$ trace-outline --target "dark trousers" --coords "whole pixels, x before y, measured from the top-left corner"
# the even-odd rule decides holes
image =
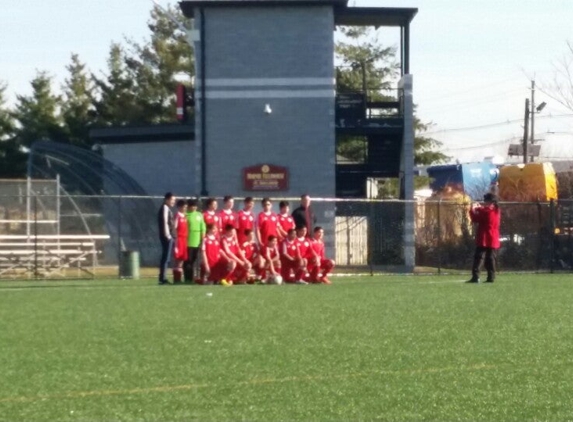
[[[160,238],[162,251],[159,268],[159,281],[163,281],[166,280],[166,274],[171,257],[171,253],[173,248],[173,239]]]
[[[473,264],[472,271],[472,279],[479,279],[480,269],[483,263],[487,272],[488,280],[492,281],[495,279],[496,267],[496,249],[488,247],[482,247],[478,246],[475,251]]]
[[[184,274],[184,281],[194,281],[194,272],[196,264],[198,260],[199,252],[199,247],[188,247],[188,259],[184,263],[184,268],[183,266]]]

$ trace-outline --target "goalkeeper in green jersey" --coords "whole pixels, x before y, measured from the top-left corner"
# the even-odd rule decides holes
[[[198,201],[194,199],[189,199],[187,202],[187,211],[186,215],[188,223],[188,228],[189,232],[188,237],[188,258],[184,265],[184,280],[188,283],[193,282],[195,278],[194,275],[197,262],[202,241],[205,235],[206,227],[202,213],[197,210],[198,206]]]

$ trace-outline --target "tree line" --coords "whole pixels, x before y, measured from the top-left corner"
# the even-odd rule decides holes
[[[111,44],[107,59],[107,70],[94,74],[74,52],[66,69],[67,76],[59,91],[55,89],[53,77],[44,71],[38,71],[31,83],[31,95],[17,95],[15,104],[10,108],[7,104],[6,93],[7,83],[0,81],[0,177],[23,177],[26,173],[27,154],[34,141],[43,140],[66,143],[90,149],[89,128],[124,125],[140,125],[176,122],[175,103],[176,86],[181,80],[190,85],[195,72],[193,51],[178,23],[172,21],[171,16],[187,28],[191,27],[190,21],[184,17],[177,6],[169,6],[165,9],[154,6],[147,23],[150,33],[149,39],[142,43],[129,39]],[[365,82],[369,91],[381,92],[395,81],[399,71],[396,61],[396,47],[383,46],[377,39],[374,31],[367,28],[343,28],[344,39],[336,43],[336,60],[343,65],[337,70],[337,89],[361,90]],[[429,125],[416,118],[415,164],[430,164],[442,161],[448,157],[439,152],[440,142],[422,135]],[[351,159],[360,147],[360,139],[342,138],[337,141],[337,152]]]

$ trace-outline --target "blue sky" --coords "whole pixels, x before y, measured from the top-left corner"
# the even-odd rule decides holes
[[[420,9],[411,26],[411,71],[414,76],[414,93],[419,115],[423,120],[435,122],[432,135],[443,142],[447,153],[462,162],[477,161],[487,155],[505,155],[508,143],[515,143],[523,133],[522,123],[525,98],[530,96],[530,79],[535,78],[539,86],[552,78],[552,66],[566,53],[566,40],[573,40],[573,2],[569,0],[496,0],[463,1],[445,0],[357,0],[351,4],[358,6],[413,7]],[[8,83],[10,101],[14,102],[16,94],[30,94],[29,82],[37,70],[47,70],[60,85],[66,75],[65,68],[72,52],[77,53],[93,72],[103,71],[110,44],[128,37],[141,41],[149,34],[146,25],[152,4],[151,0],[28,0],[10,1],[4,0],[0,17],[0,80]],[[537,91],[536,102],[547,101],[548,107],[536,117],[536,133],[542,144],[542,156],[550,158],[573,158],[573,116],[556,117],[572,113]],[[395,46],[398,41],[398,30],[381,28],[381,39]],[[477,127],[510,121],[485,129]],[[159,0],[165,6],[169,1]]]

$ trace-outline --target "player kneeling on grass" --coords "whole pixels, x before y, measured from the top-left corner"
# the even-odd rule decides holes
[[[206,234],[201,247],[202,254],[201,271],[201,283],[205,285],[209,285],[215,282],[218,283],[224,276],[226,272],[227,266],[226,267],[227,260],[223,258],[218,237],[217,236],[217,229],[215,224],[211,223],[206,225]]]
[[[280,250],[281,254],[281,273],[283,279],[286,283],[309,284],[304,279],[306,272],[307,261],[300,253],[297,240],[297,235],[296,230],[292,229],[287,232],[287,238],[282,242]]]
[[[175,236],[173,250],[174,257],[173,278],[174,283],[182,283],[183,265],[188,258],[188,252],[187,248],[188,238],[188,225],[187,218],[185,213],[186,209],[186,202],[180,199],[176,202],[177,212],[174,221],[174,228]]]
[[[255,240],[255,236],[253,230],[249,229],[245,229],[243,239],[244,237],[245,241],[239,245],[245,259],[250,262],[251,266],[254,271],[254,276],[250,274],[248,275],[247,280],[248,284],[253,284],[257,279],[262,281],[263,277],[263,263],[264,261],[260,254],[260,250]]]
[[[221,238],[221,246],[224,258],[227,262],[227,272],[221,281],[221,284],[231,283],[238,284],[245,284],[252,266],[250,262],[245,257],[242,250],[240,249],[236,238],[235,229],[233,225],[227,224],[224,229],[223,235]]]
[[[279,255],[277,237],[272,235],[268,239],[267,244],[261,248],[261,253],[260,253],[262,269],[261,278],[264,283],[275,284],[282,284],[281,266],[280,253]]]
[[[321,226],[314,229],[313,237],[310,242],[308,265],[307,269],[310,275],[309,280],[313,283],[318,283],[331,284],[331,281],[327,277],[334,267],[335,263],[334,261],[325,257],[325,251],[323,239],[324,235],[324,231]]]
[[[301,277],[296,280],[300,280],[309,281],[310,276],[307,270],[309,261],[313,256],[311,251],[311,247],[310,240],[307,236],[307,230],[306,226],[300,226],[296,228],[296,241],[298,249],[299,255],[301,258],[301,265],[305,267]]]

